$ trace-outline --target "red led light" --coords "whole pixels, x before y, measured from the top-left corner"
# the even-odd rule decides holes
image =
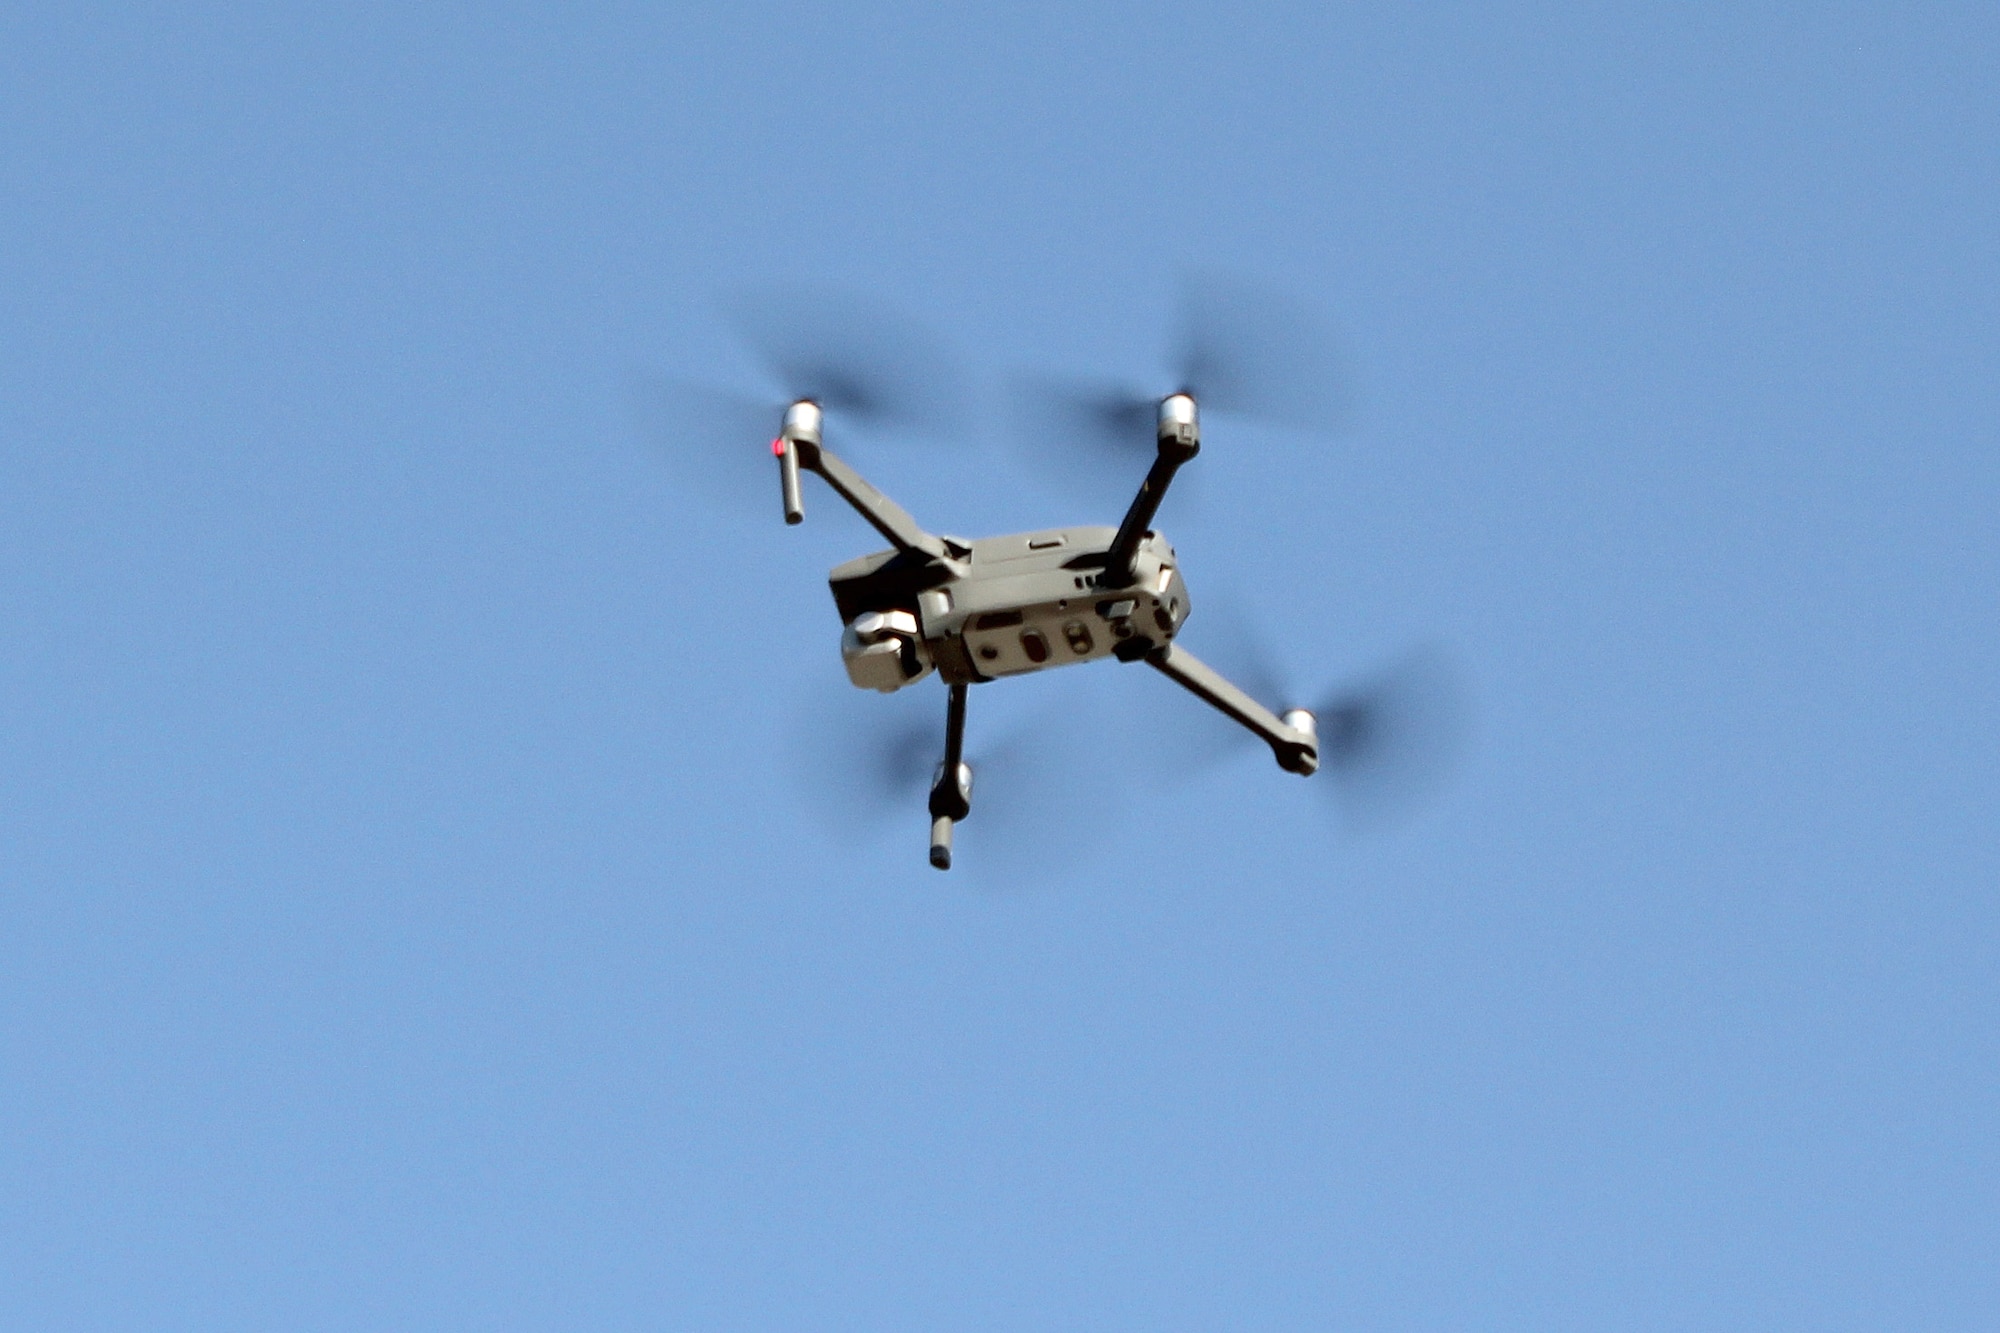
[[[786,441],[781,437],[773,439],[771,448],[773,455],[781,458],[786,453]]]

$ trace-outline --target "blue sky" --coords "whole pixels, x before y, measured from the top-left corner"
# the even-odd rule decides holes
[[[1995,1306],[2000,725],[1995,341],[2000,23],[1986,6],[1431,7],[1040,5],[974,15],[918,6],[12,7],[0,41],[0,1321],[19,1328],[1987,1328]],[[844,690],[824,570],[879,543],[819,488],[802,529],[779,523],[775,482],[744,505],[688,485],[667,385],[762,386],[723,314],[745,288],[865,292],[937,328],[966,369],[962,437],[945,446],[855,437],[853,459],[932,528],[971,535],[1117,516],[1009,445],[1020,371],[1157,377],[1178,283],[1190,272],[1232,272],[1293,294],[1339,349],[1339,429],[1311,436],[1218,417],[1162,517],[1196,598],[1187,643],[1225,659],[1228,603],[1315,689],[1436,643],[1462,671],[1471,730],[1450,784],[1400,824],[1358,836],[1258,753],[1183,774],[1134,739],[1199,720],[1153,673],[1105,665],[973,692],[973,748],[1034,747],[1057,781],[1028,829],[966,825],[960,871],[927,868],[921,805],[851,828],[809,736],[864,731],[905,703]]]

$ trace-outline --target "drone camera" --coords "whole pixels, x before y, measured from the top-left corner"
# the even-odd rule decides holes
[[[843,631],[841,646],[843,661],[851,682],[858,688],[890,693],[925,677],[934,667],[920,635],[915,617],[907,611],[866,611],[851,620]]]

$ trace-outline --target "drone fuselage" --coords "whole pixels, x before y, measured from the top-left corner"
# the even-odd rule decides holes
[[[1170,643],[1192,606],[1172,547],[1157,533],[1147,532],[1134,553],[1130,579],[1110,587],[1105,568],[1117,529],[1091,526],[1053,529],[962,542],[943,537],[954,558],[938,561],[902,551],[881,551],[846,563],[831,571],[829,585],[844,623],[843,657],[854,685],[888,692],[921,679],[933,669],[949,684],[969,684],[1113,657],[1136,661]]]

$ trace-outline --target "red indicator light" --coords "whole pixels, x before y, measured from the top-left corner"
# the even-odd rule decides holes
[[[781,437],[773,439],[771,448],[773,455],[779,457],[783,457],[786,451],[786,441]]]

